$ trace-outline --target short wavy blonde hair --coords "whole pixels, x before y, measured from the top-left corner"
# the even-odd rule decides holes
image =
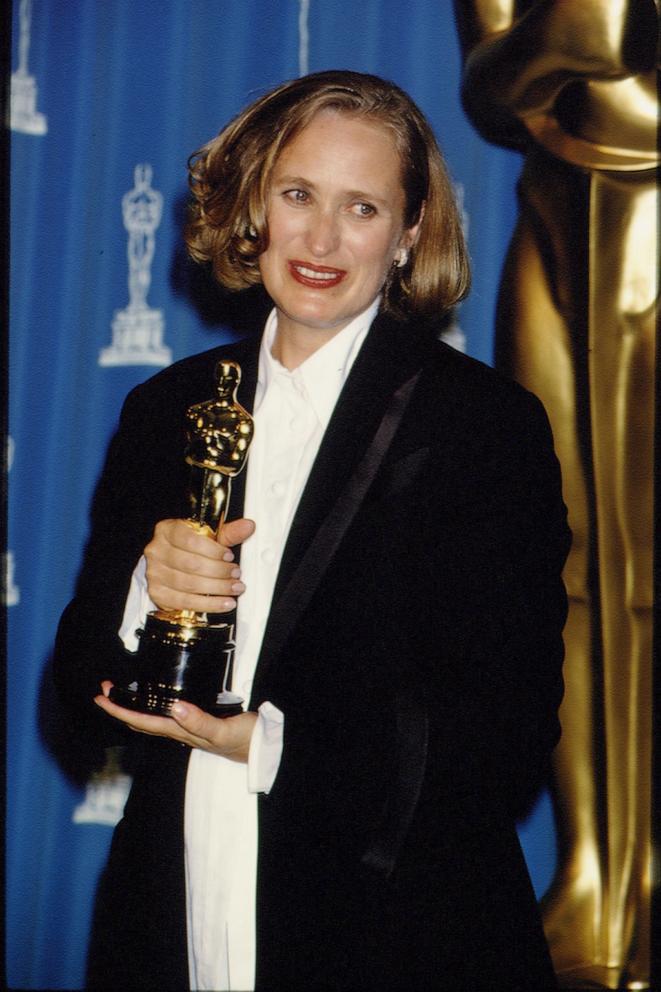
[[[269,243],[267,201],[273,168],[284,147],[321,111],[330,110],[378,123],[391,132],[402,161],[402,184],[405,195],[404,225],[408,228],[417,223],[424,208],[418,239],[405,266],[393,269],[384,288],[383,309],[401,314],[440,315],[464,298],[470,285],[470,268],[459,215],[448,172],[430,126],[411,98],[399,87],[376,76],[349,71],[337,70],[311,74],[282,84],[244,109],[219,135],[190,157],[189,179],[193,200],[185,235],[190,255],[197,261],[210,263],[216,279],[229,290],[239,290],[261,282],[258,259]]]

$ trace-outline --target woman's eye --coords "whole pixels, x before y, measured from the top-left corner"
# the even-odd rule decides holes
[[[307,203],[309,199],[309,195],[306,191],[299,189],[284,190],[284,195],[287,200],[295,204],[303,204]]]
[[[353,205],[353,212],[360,217],[370,217],[376,213],[375,208],[370,204],[362,202],[359,202]]]

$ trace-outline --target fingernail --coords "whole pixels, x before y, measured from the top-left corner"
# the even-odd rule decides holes
[[[234,582],[231,587],[232,592],[239,594],[245,590],[245,585],[241,582]]]
[[[241,570],[238,566],[233,569],[232,569],[230,574],[232,578],[240,578],[241,574]]]
[[[234,561],[234,555],[232,551],[228,549],[223,555],[223,560],[227,562],[230,562]]]
[[[183,703],[179,702],[175,702],[172,707],[171,711],[174,716],[180,718],[185,718],[188,714],[188,709]]]

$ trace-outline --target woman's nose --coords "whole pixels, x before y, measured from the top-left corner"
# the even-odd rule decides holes
[[[317,257],[322,257],[335,250],[339,246],[340,235],[339,220],[333,211],[320,210],[312,212],[309,218],[307,237],[307,246],[312,254]]]

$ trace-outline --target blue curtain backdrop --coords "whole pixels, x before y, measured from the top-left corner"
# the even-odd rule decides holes
[[[459,102],[460,57],[450,2],[439,0],[157,0],[15,0],[13,11],[11,138],[11,203],[9,521],[6,595],[9,619],[7,817],[7,985],[22,989],[81,987],[94,891],[128,782],[109,756],[104,773],[92,775],[71,764],[52,736],[48,660],[58,617],[72,594],[86,537],[89,502],[122,401],[129,389],[166,363],[215,345],[233,333],[196,294],[196,280],[184,263],[180,236],[187,158],[249,100],[275,84],[306,71],[342,66],[389,76],[411,93],[432,122],[463,200],[475,273],[473,294],[457,314],[469,354],[491,361],[493,316],[499,273],[514,219],[518,157],[482,143],[465,118]],[[547,887],[555,864],[554,831],[545,795],[520,831],[538,895]],[[136,223],[151,277],[142,317],[136,317],[136,292],[129,286],[126,224]],[[122,202],[131,189],[147,209],[140,219],[124,217]],[[142,193],[134,189],[137,165],[143,185]]]

